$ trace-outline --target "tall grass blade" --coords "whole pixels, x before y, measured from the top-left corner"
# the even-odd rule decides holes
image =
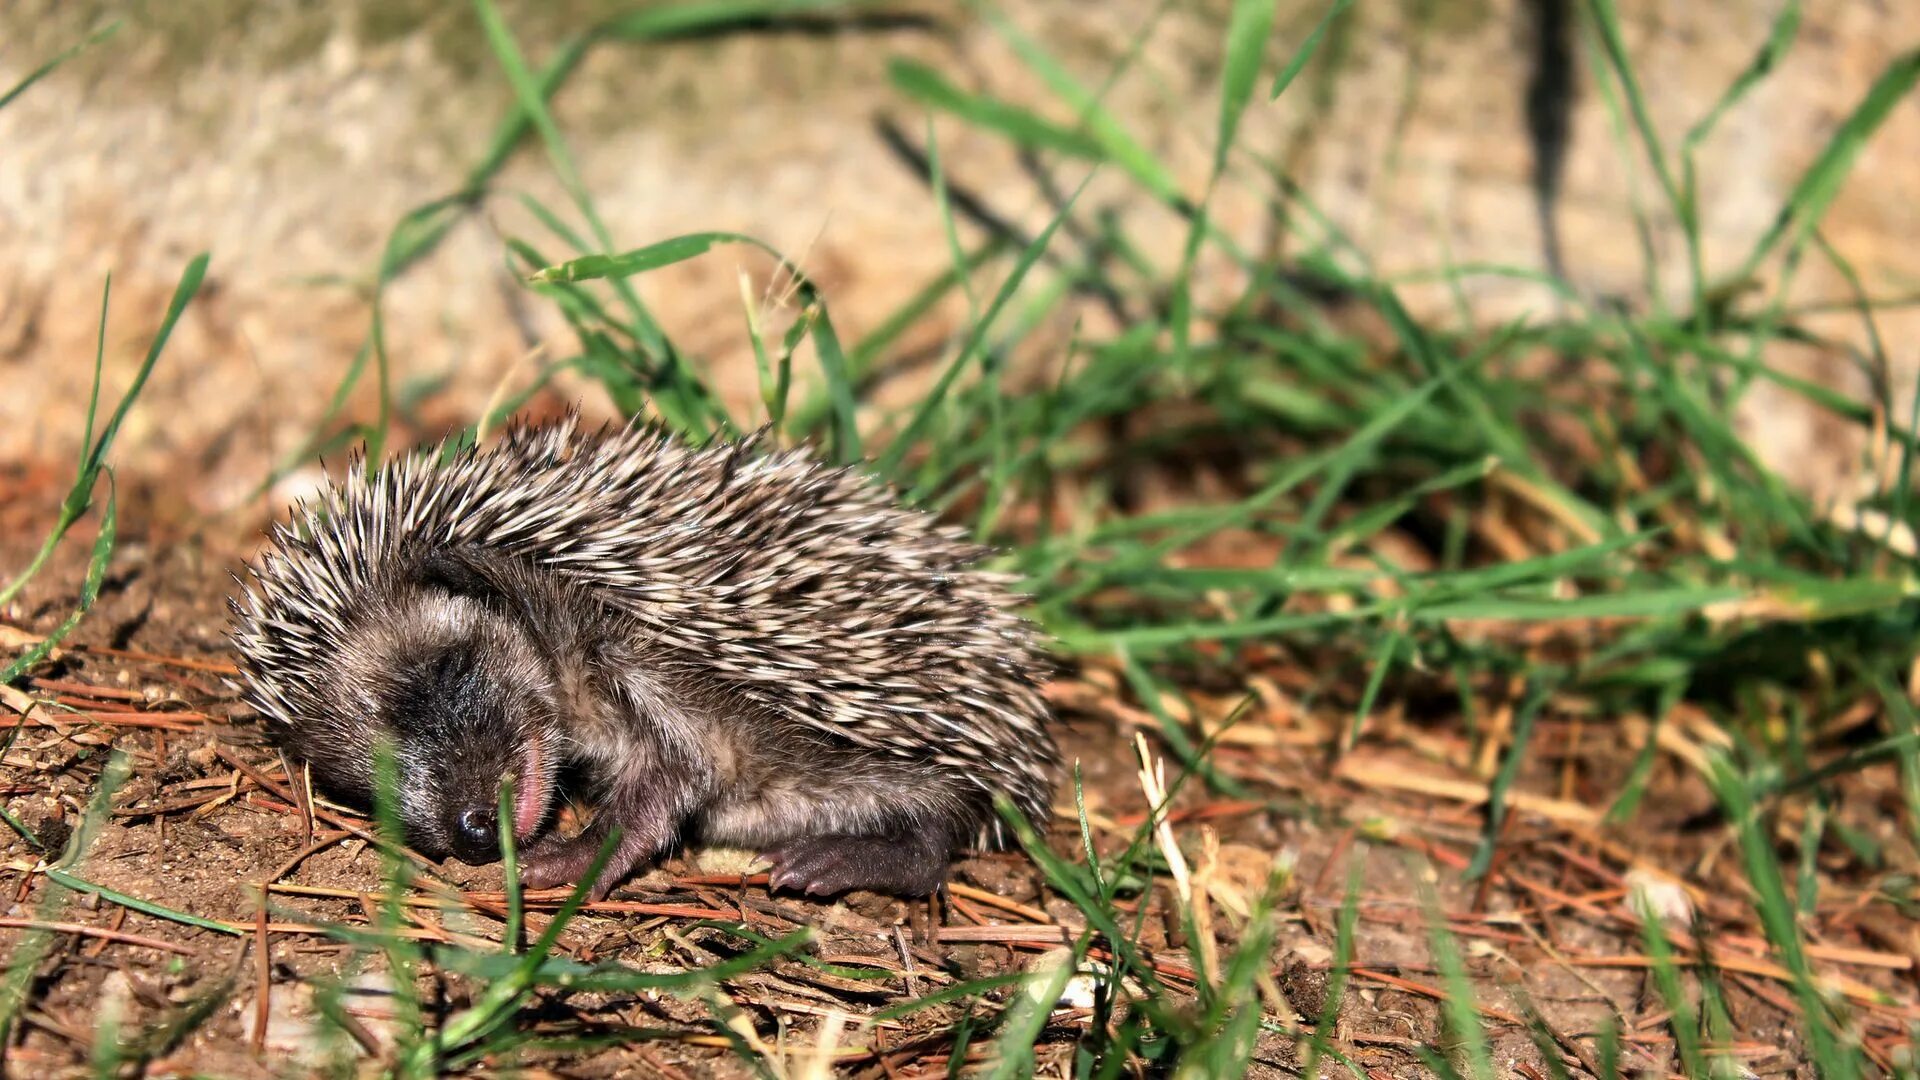
[[[1761,262],[1786,238],[1789,248],[1799,248],[1827,211],[1866,144],[1898,105],[1909,100],[1920,73],[1920,48],[1901,54],[1884,70],[1791,191],[1766,233],[1762,236],[1734,276],[1735,281],[1751,278]]]
[[[1301,1075],[1310,1077],[1319,1075],[1316,1069],[1319,1059],[1328,1053],[1339,1018],[1340,1010],[1355,961],[1357,914],[1363,866],[1358,858],[1350,860],[1342,904],[1337,917],[1331,967],[1322,1003],[1305,1056]]]
[[[106,294],[105,289],[96,352],[96,376],[90,396],[86,430],[89,436],[75,481],[63,501],[53,529],[27,567],[0,592],[0,607],[6,606],[44,565],[65,534],[90,506],[95,484],[124,419],[140,395],[175,326],[204,279],[209,257],[204,253],[189,261],[142,363],[99,437],[92,439],[94,411],[99,395],[99,358],[103,349],[106,319]]]
[[[1022,146],[1061,153],[1071,157],[1097,161],[1105,158],[1102,145],[1090,135],[1047,121],[1028,109],[985,95],[963,91],[929,66],[903,58],[897,58],[889,63],[889,78],[895,88],[925,105],[951,113],[977,126],[1000,133]]]
[[[1454,938],[1446,928],[1445,915],[1431,883],[1416,869],[1422,904],[1428,925],[1430,947],[1444,984],[1446,997],[1441,1006],[1443,1024],[1455,1061],[1465,1060],[1467,1074],[1475,1080],[1493,1080],[1492,1050],[1477,1006],[1472,983]]]
[[[3,109],[36,83],[80,53],[113,35],[119,29],[119,20],[114,20],[90,33],[86,38],[62,51],[30,72],[13,86],[0,95],[0,109]]]
[[[1858,1048],[1840,1043],[1842,1025],[1831,1014],[1805,952],[1795,906],[1787,894],[1784,876],[1774,849],[1770,829],[1764,824],[1746,779],[1741,776],[1725,754],[1717,751],[1710,755],[1708,780],[1733,826],[1744,860],[1747,879],[1755,894],[1755,905],[1770,944],[1793,977],[1793,987],[1801,1012],[1801,1022],[1818,1074],[1827,1080],[1850,1080],[1860,1075]]]
[[[1045,252],[1060,225],[1070,213],[1092,177],[1091,173],[1048,224],[1025,249],[983,314],[971,327],[957,354],[922,400],[908,424],[892,441],[875,466],[882,476],[895,476],[906,455],[918,444],[940,408],[945,404],[955,382],[981,351],[987,335],[1032,268]]]
[[[1288,62],[1277,75],[1269,91],[1269,99],[1277,99],[1293,82],[1316,52],[1327,30],[1349,7],[1353,0],[1335,0],[1316,24]]]

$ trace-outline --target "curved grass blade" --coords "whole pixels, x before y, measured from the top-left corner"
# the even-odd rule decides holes
[[[76,628],[97,601],[117,535],[117,515],[116,496],[112,474],[108,471],[109,493],[99,533],[95,541],[82,587],[78,605],[51,633],[25,651],[0,671],[0,685],[10,684],[42,660]]]
[[[95,484],[123,421],[145,385],[184,309],[201,287],[209,257],[204,252],[191,260],[179,281],[160,326],[135,377],[97,438],[91,439],[100,383],[100,359],[104,344],[96,344],[96,375],[90,397],[86,429],[91,443],[84,447],[77,477],[62,502],[55,526],[27,567],[0,592],[0,607],[8,604],[43,566],[66,533],[90,507]],[[98,342],[104,342],[107,312],[104,292]],[[0,682],[8,681],[18,673],[10,669]]]
[[[889,62],[889,79],[896,88],[924,104],[953,114],[979,127],[998,132],[1023,146],[1057,152],[1076,158],[1099,161],[1107,158],[1103,145],[1091,135],[1045,120],[1029,110],[983,94],[970,93],[956,86],[932,68],[912,60],[897,58]]]
[[[8,957],[4,977],[0,977],[0,1048],[10,1045],[13,1019],[29,999],[39,964],[54,943],[53,931],[37,927],[23,934]],[[64,853],[54,864],[49,876],[80,861],[84,857],[102,825],[110,817],[113,795],[131,772],[129,755],[116,749],[109,755],[89,805],[69,840]],[[45,891],[38,905],[35,921],[43,924],[55,922],[69,895],[64,889],[50,889]]]
[[[1791,191],[1771,225],[1733,277],[1737,282],[1752,276],[1759,263],[1787,237],[1791,248],[1800,247],[1828,209],[1866,144],[1897,106],[1907,101],[1920,77],[1920,48],[1901,54],[1884,70]]]
[[[975,321],[959,351],[924,398],[908,424],[892,441],[875,466],[882,476],[894,475],[907,454],[920,439],[936,413],[946,401],[954,383],[979,352],[989,330],[1047,248],[1056,231],[1072,210],[1094,175],[1090,173],[1047,225],[1026,248],[980,319]]]
[[[80,53],[111,36],[119,29],[119,20],[114,20],[89,34],[86,38],[62,51],[35,69],[0,96],[0,109],[4,108],[40,80]]]
[[[1277,75],[1269,91],[1269,99],[1277,99],[1294,81],[1317,50],[1320,42],[1331,24],[1346,11],[1352,0],[1335,0],[1298,49],[1288,63]]]
[[[863,454],[856,419],[856,404],[852,368],[831,321],[824,299],[796,264],[773,246],[745,234],[717,231],[683,235],[620,254],[591,254],[536,270],[527,280],[544,284],[572,284],[585,281],[625,279],[704,255],[718,245],[735,244],[759,250],[774,259],[778,267],[791,275],[804,304],[803,317],[789,334],[786,346],[789,353],[803,335],[811,333],[825,380],[835,436],[834,457],[841,462],[856,460]]]

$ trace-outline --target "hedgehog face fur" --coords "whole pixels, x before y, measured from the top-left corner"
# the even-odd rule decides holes
[[[442,570],[428,566],[417,579],[399,584],[368,606],[368,618],[345,639],[337,663],[342,704],[367,719],[366,738],[339,740],[337,730],[292,728],[290,743],[326,777],[366,799],[372,793],[373,741],[385,737],[394,752],[400,813],[412,844],[431,854],[451,853],[470,863],[498,858],[497,802],[492,794],[510,777],[515,795],[514,826],[517,835],[531,835],[545,819],[559,762],[557,681],[545,651],[526,628],[476,593],[452,589]]]
[[[546,428],[515,427],[491,450],[406,458],[373,475],[358,466],[314,508],[298,508],[230,606],[250,698],[283,748],[310,764],[318,781],[351,799],[370,797],[375,743],[388,739],[396,755],[400,809],[412,844],[477,862],[496,856],[500,784],[514,781],[513,829],[530,886],[578,881],[613,834],[612,857],[592,887],[597,896],[682,840],[754,847],[773,863],[772,884],[825,894],[859,886],[912,895],[937,888],[957,847],[1004,841],[992,800],[1003,793],[1031,820],[1045,823],[1057,755],[1036,683],[1044,663],[1001,578],[974,567],[983,551],[849,470],[824,468],[800,452],[767,452],[754,439],[693,448],[646,427],[582,432],[573,419]],[[591,780],[592,820],[577,837],[544,833],[561,767],[576,766]]]

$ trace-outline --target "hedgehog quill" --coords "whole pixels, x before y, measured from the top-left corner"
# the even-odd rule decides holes
[[[498,857],[498,791],[513,779],[512,829],[530,887],[578,883],[610,834],[620,836],[592,891],[596,898],[682,842],[746,847],[764,854],[775,887],[825,895],[858,888],[915,896],[939,887],[957,850],[1006,842],[992,798],[1002,792],[1033,822],[1045,824],[1059,758],[1038,684],[1045,661],[1003,578],[977,567],[985,551],[861,475],[752,438],[692,447],[648,426],[584,429],[574,416],[552,426],[515,426],[491,449],[411,456],[370,472],[362,463],[275,529],[229,605],[248,696],[280,746],[309,764],[322,786],[363,804],[372,798],[374,743],[390,739],[399,772],[398,805],[410,842],[427,854],[484,863]],[[592,814],[583,831],[566,837],[553,830],[559,777],[569,767],[585,776]]]

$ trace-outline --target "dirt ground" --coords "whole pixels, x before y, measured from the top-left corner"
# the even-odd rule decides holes
[[[1337,1046],[1375,1077],[1428,1075],[1415,1050],[1444,1047],[1435,998],[1441,986],[1417,885],[1428,878],[1474,979],[1501,1075],[1547,1076],[1523,1019],[1530,999],[1566,1061],[1594,1066],[1597,1033],[1610,1015],[1621,1025],[1626,1064],[1663,1073],[1673,1045],[1628,895],[1636,890],[1677,915],[1671,931],[1682,956],[1708,955],[1724,976],[1740,1064],[1761,1076],[1801,1072],[1790,989],[1730,882],[1741,880],[1708,791],[1686,762],[1708,730],[1677,722],[1663,735],[1649,802],[1629,829],[1598,823],[1646,734],[1645,724],[1544,716],[1490,875],[1474,883],[1461,878],[1482,831],[1487,772],[1443,714],[1408,701],[1382,710],[1356,748],[1329,769],[1326,748],[1351,706],[1297,703],[1310,677],[1276,648],[1261,646],[1181,679],[1195,688],[1185,718],[1208,730],[1250,692],[1257,705],[1221,736],[1216,766],[1248,790],[1234,799],[1187,784],[1174,827],[1210,903],[1212,941],[1190,941],[1166,918],[1169,878],[1154,880],[1142,945],[1173,988],[1191,988],[1195,950],[1228,952],[1239,938],[1242,913],[1280,859],[1292,865],[1261,1005],[1275,1028],[1260,1036],[1255,1075],[1292,1075],[1300,1049],[1282,1032],[1319,1015],[1349,866],[1361,867],[1356,966],[1336,1029]],[[308,832],[293,786],[238,695],[223,634],[226,575],[258,521],[179,526],[127,511],[144,500],[123,491],[124,535],[96,609],[57,657],[23,685],[40,707],[9,691],[0,718],[21,727],[0,768],[5,808],[51,845],[79,823],[111,746],[131,754],[132,772],[76,874],[95,885],[223,925],[204,929],[82,894],[49,916],[42,858],[9,830],[0,849],[0,942],[11,952],[26,921],[47,917],[58,923],[6,1061],[10,1076],[85,1074],[97,1023],[111,1011],[154,1075],[298,1076],[314,1058],[313,979],[350,976],[361,1054],[381,1052],[392,1008],[379,962],[356,965],[353,948],[314,931],[313,922],[365,923],[381,890],[380,863],[357,813],[331,811]],[[849,1076],[945,1076],[959,1002],[861,1028],[860,1018],[965,980],[1033,966],[1082,920],[1019,855],[980,855],[959,863],[944,903],[908,903],[860,893],[830,904],[770,893],[738,855],[694,852],[646,873],[567,927],[560,948],[573,957],[659,970],[690,969],[741,949],[701,919],[738,921],[769,937],[815,926],[818,959],[884,974],[858,981],[789,961],[723,987],[780,1066],[796,1071],[824,1041]],[[1839,850],[1822,853],[1820,903],[1807,924],[1817,967],[1849,1006],[1869,1049],[1881,1058],[1915,1019],[1916,934],[1876,878]],[[555,1035],[643,1029],[647,1035],[587,1053],[528,1052],[529,1076],[748,1075],[701,1002],[662,996],[550,995],[523,1022]],[[1140,733],[1160,752],[1153,719],[1118,691],[1117,673],[1086,666],[1052,685],[1068,756],[1081,766],[1097,846],[1108,854],[1127,845],[1145,809],[1133,746]],[[423,940],[500,940],[501,868],[433,865],[411,928]],[[66,477],[50,465],[0,472],[0,566],[20,566],[45,528]],[[52,629],[72,608],[90,543],[76,534],[0,627],[10,643]],[[1834,815],[1891,845],[1892,774],[1869,770]],[[1062,1075],[1090,1010],[1058,1008],[1042,1037],[1042,1075]],[[427,978],[426,1001],[457,1008],[476,990],[471,980]],[[1059,806],[1052,841],[1064,856],[1080,849],[1068,804]],[[211,1015],[175,1040],[167,1028],[200,1007]]]

